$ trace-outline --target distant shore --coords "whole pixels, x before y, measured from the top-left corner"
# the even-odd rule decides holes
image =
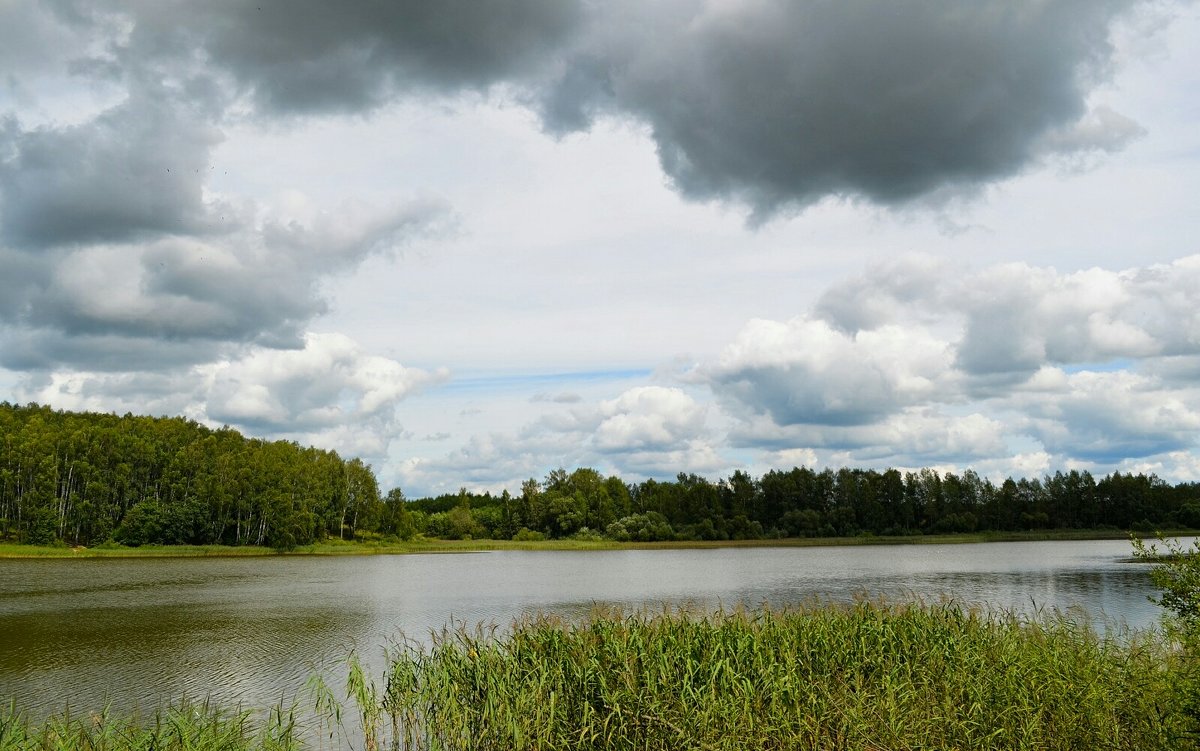
[[[710,541],[619,542],[604,540],[546,540],[540,541],[419,539],[408,541],[349,541],[331,540],[286,551],[259,546],[186,545],[168,546],[149,545],[137,547],[106,545],[94,547],[40,546],[0,542],[0,559],[73,558],[263,557],[268,556],[392,555],[434,553],[465,553],[510,550],[559,551],[801,547],[822,547],[870,545],[959,544],[992,542],[1127,539],[1131,532],[1109,529],[1077,530],[1069,529],[1020,532],[997,532],[930,535],[827,537]],[[1196,530],[1163,530],[1166,536],[1189,536],[1197,534]],[[1136,533],[1140,536],[1153,536],[1147,533]]]

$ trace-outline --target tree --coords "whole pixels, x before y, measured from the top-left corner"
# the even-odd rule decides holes
[[[1135,536],[1131,538],[1136,559],[1153,564],[1150,572],[1152,583],[1163,592],[1156,602],[1173,613],[1188,633],[1195,634],[1200,623],[1200,540],[1194,541],[1190,549],[1185,547],[1177,540],[1165,540],[1160,536],[1157,541],[1164,546],[1161,552],[1155,543],[1147,546],[1143,540]]]
[[[383,501],[383,509],[380,520],[379,531],[385,534],[392,535],[404,540],[410,540],[415,533],[415,526],[411,512],[407,508],[407,502],[400,487],[389,490]]]

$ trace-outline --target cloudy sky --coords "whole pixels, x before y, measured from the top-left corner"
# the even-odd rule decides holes
[[[633,480],[801,465],[967,469],[998,479],[1072,468],[1153,472],[1173,482],[1200,478],[1200,4],[1162,0],[362,0],[0,0],[0,400],[47,403],[60,408],[175,415],[360,455],[410,496],[458,489],[512,488],[555,467],[591,466]]]

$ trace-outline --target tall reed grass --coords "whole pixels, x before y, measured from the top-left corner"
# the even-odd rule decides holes
[[[546,617],[520,623],[506,636],[462,629],[443,633],[430,650],[410,646],[394,653],[380,701],[391,747],[445,751],[456,749],[1026,749],[1177,749],[1195,747],[1196,719],[1185,697],[1196,682],[1188,658],[1152,634],[1104,638],[1087,626],[1059,614],[1031,620],[955,606],[890,606],[866,602],[849,607],[823,606],[785,611],[731,612],[698,619],[679,613],[629,615],[606,613],[574,625]]]
[[[1191,654],[1156,631],[1105,636],[1067,616],[1048,614],[1033,618],[991,613],[953,605],[892,605],[864,602],[849,606],[821,605],[783,611],[726,612],[703,616],[671,611],[656,614],[600,612],[578,623],[537,616],[505,630],[460,628],[441,632],[429,647],[407,642],[390,650],[387,672],[376,681],[352,659],[344,707],[319,680],[311,685],[319,709],[315,727],[299,728],[293,714],[279,707],[260,723],[250,713],[221,711],[204,705],[180,705],[142,723],[103,715],[30,724],[11,712],[0,720],[0,751],[182,749],[294,749],[314,739],[319,747],[443,751],[610,749],[647,750],[709,749],[902,750],[912,749],[1175,750],[1197,747],[1197,671]],[[353,737],[326,734],[351,725]]]
[[[147,718],[114,716],[106,711],[73,717],[68,711],[38,724],[30,722],[10,705],[7,712],[0,712],[0,751],[298,751],[304,747],[294,709],[276,708],[268,712],[265,721],[258,721],[252,711],[235,711],[213,706],[206,702],[196,703],[183,702],[157,712]]]

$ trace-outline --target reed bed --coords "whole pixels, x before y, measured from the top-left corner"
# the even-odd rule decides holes
[[[112,716],[108,711],[73,717],[69,711],[38,724],[30,723],[10,705],[8,712],[0,712],[0,751],[299,751],[305,747],[294,711],[278,707],[267,713],[265,720],[257,720],[255,712],[220,708],[205,702],[198,703],[183,702],[157,712],[148,718]]]
[[[1157,631],[1106,636],[1060,613],[1028,618],[943,604],[890,605],[863,601],[852,606],[818,605],[798,609],[721,612],[716,614],[600,612],[575,623],[548,617],[530,618],[504,630],[465,627],[443,631],[429,646],[406,642],[390,650],[387,672],[374,681],[352,658],[344,705],[318,680],[310,686],[318,711],[306,730],[282,707],[263,716],[185,704],[158,714],[145,723],[99,715],[29,724],[12,712],[0,717],[0,751],[113,750],[290,750],[306,746],[423,751],[772,749],[900,751],[910,749],[1096,749],[1177,750],[1197,747],[1197,671],[1191,653]]]
[[[477,630],[444,632],[431,649],[405,647],[394,654],[375,713],[363,717],[371,749],[384,746],[435,751],[499,749],[890,749],[1178,749],[1195,747],[1195,718],[1185,697],[1194,683],[1187,658],[1153,635],[1127,634],[1112,640],[1061,614],[1030,619],[955,606],[892,606],[866,602],[848,607],[824,606],[785,611],[732,612],[701,618],[670,612],[653,615],[602,614],[576,625],[545,617],[522,622],[502,638]]]

